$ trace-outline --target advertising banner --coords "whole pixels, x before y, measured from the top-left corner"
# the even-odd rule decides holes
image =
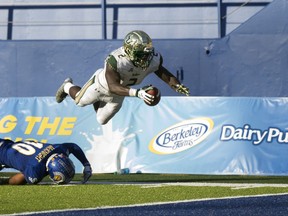
[[[40,98],[0,98],[0,137],[18,141],[28,139],[51,143],[75,142],[83,149],[91,163],[94,173],[106,173],[115,172],[125,168],[129,169],[131,173],[167,173],[200,174],[288,175],[288,98],[221,97],[163,97],[158,105],[153,107],[148,106],[138,98],[126,97],[122,108],[111,121],[104,125],[97,124],[96,115],[92,106],[79,107],[69,98],[59,105],[53,97],[42,97]],[[72,157],[76,167],[76,172],[82,172],[82,166],[76,159]]]

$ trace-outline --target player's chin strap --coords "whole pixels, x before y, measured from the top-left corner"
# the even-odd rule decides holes
[[[172,86],[176,91],[177,92],[183,94],[187,95],[185,96],[190,96],[190,92],[188,87],[187,87],[182,84],[177,84]]]

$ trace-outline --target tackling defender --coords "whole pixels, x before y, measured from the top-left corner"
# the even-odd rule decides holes
[[[105,124],[120,110],[125,96],[135,96],[150,104],[154,101],[154,97],[146,93],[147,88],[135,89],[129,87],[131,86],[140,84],[147,75],[155,72],[155,74],[177,92],[189,96],[189,89],[179,82],[177,78],[172,74],[162,65],[163,61],[161,54],[154,50],[151,38],[144,31],[132,31],[126,35],[123,46],[113,51],[106,59],[104,69],[97,70],[82,88],[73,84],[72,78],[67,78],[57,91],[56,94],[56,102],[61,103],[69,94],[78,106],[84,106],[92,104],[97,114],[97,119],[100,124]]]
[[[69,158],[69,154],[73,154],[82,164],[84,167],[83,173],[84,177],[83,182],[84,183],[92,176],[92,170],[89,162],[81,148],[76,143],[51,144],[47,144],[31,141],[14,142],[10,140],[0,138],[0,170],[4,168],[13,168],[21,172],[9,178],[7,183],[11,185],[32,184],[38,184],[47,174],[53,182],[57,184],[66,184],[70,182],[74,176],[75,172],[75,168],[73,163]]]

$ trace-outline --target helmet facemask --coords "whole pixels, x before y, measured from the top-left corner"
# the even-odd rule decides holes
[[[129,58],[133,63],[136,67],[140,67],[144,70],[148,68],[153,58],[154,53],[154,49],[152,45],[152,41],[151,39],[145,32],[141,31],[135,31],[128,33],[124,40],[124,49]]]

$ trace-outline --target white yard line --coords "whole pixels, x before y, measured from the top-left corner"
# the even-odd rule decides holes
[[[173,186],[185,186],[190,187],[188,186],[199,187],[231,187],[231,189],[242,189],[246,188],[267,187],[288,187],[288,184],[283,184],[255,183],[216,183],[200,182],[202,183],[196,182],[178,182],[164,183],[138,182],[109,182],[89,181],[88,184],[103,184],[124,185],[131,185],[140,186],[144,188],[158,187]]]
[[[252,183],[204,183],[206,182],[200,183],[189,183],[177,182],[175,183],[166,183],[152,184],[148,184],[144,186],[147,187],[155,187],[160,186],[158,187],[165,186],[185,186],[204,187],[231,187],[231,189],[242,189],[247,188],[266,187],[288,187],[288,184],[270,184]]]

